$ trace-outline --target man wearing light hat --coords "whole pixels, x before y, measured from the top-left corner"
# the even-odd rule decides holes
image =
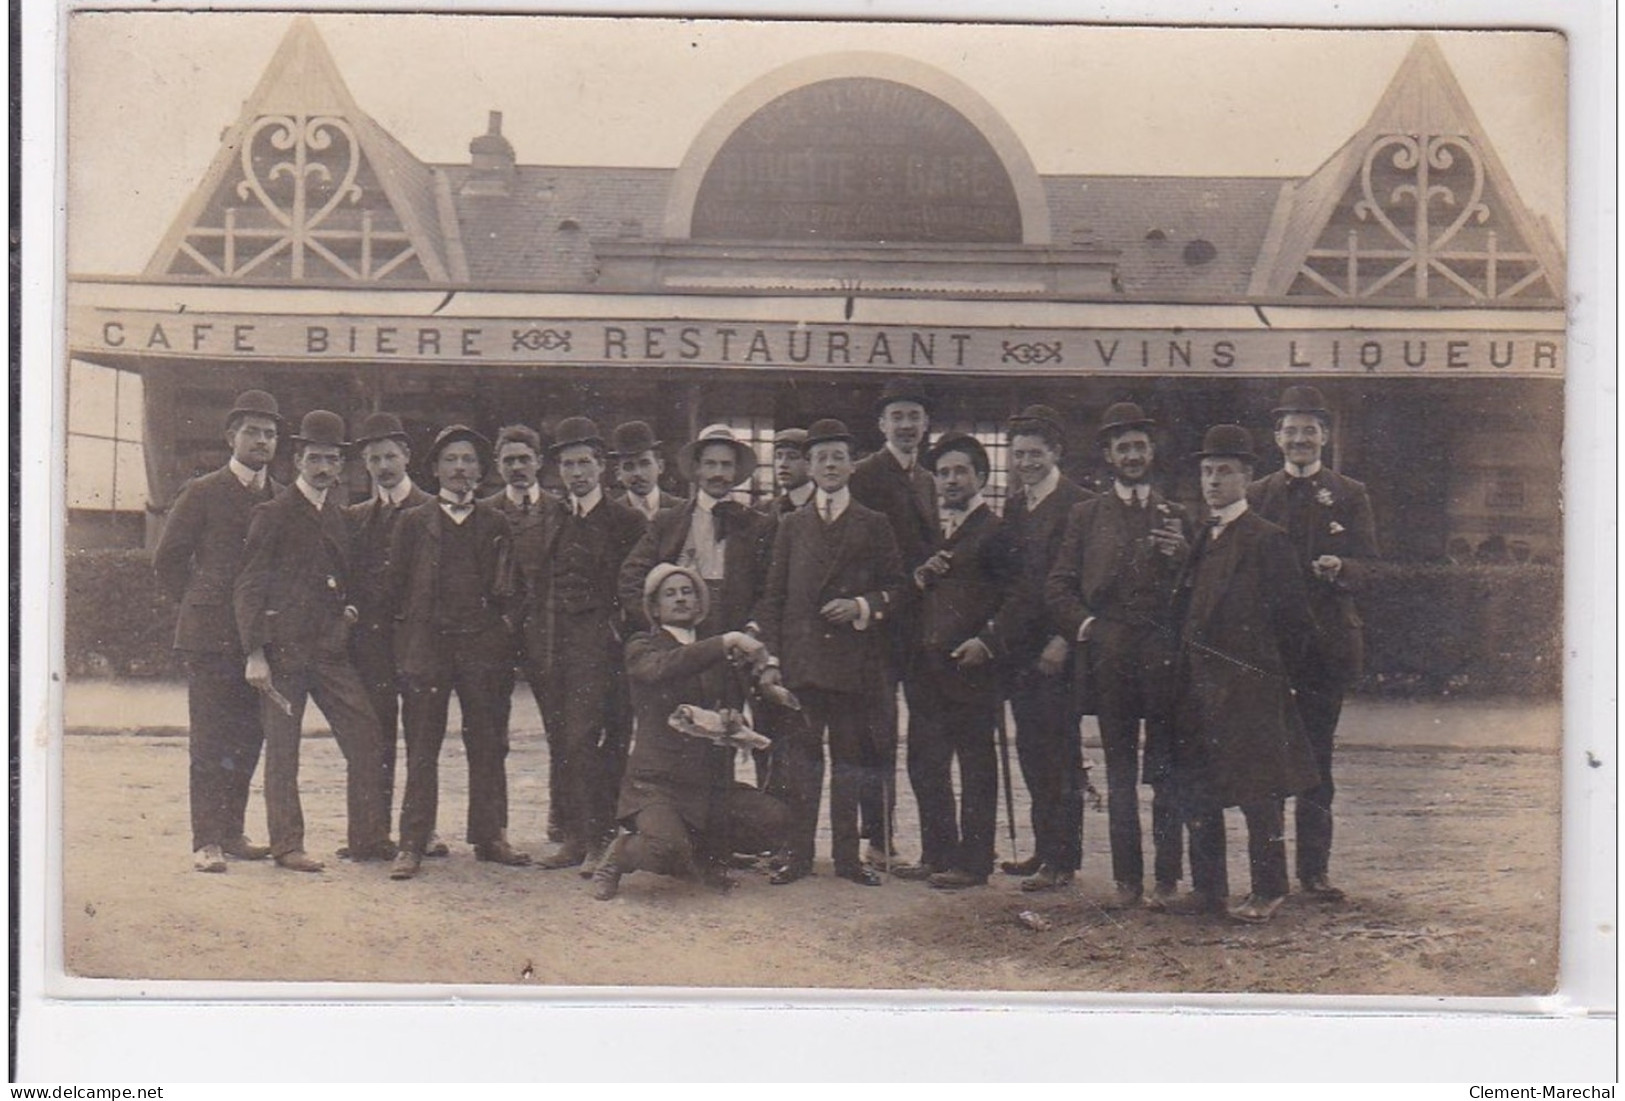
[[[405,512],[430,500],[429,494],[414,484],[408,472],[411,454],[408,438],[400,419],[393,413],[382,411],[369,414],[362,421],[352,448],[358,453],[370,477],[372,490],[368,500],[344,507],[350,530],[351,550],[351,597],[359,615],[351,640],[352,660],[365,686],[380,726],[383,785],[392,811],[398,750],[400,694],[393,649],[393,614],[387,599],[387,558],[394,532]],[[447,856],[449,848],[433,835],[424,855]]]
[[[1247,430],[1234,424],[1209,428],[1198,456],[1202,494],[1211,514],[1188,553],[1175,592],[1171,623],[1178,637],[1173,764],[1178,800],[1189,833],[1192,894],[1165,905],[1176,912],[1222,914],[1228,909],[1224,808],[1239,806],[1247,823],[1251,894],[1229,916],[1246,923],[1266,923],[1280,907],[1288,891],[1282,799],[1312,788],[1319,777],[1293,694],[1310,680],[1317,660],[1315,627],[1305,585],[1286,533],[1250,510],[1245,492],[1257,462]],[[1169,530],[1169,536],[1183,555],[1184,535]]]
[[[618,598],[617,582],[623,562],[645,532],[646,521],[629,506],[606,498],[602,486],[607,454],[596,424],[583,416],[560,420],[548,456],[557,463],[567,494],[558,507],[557,522],[526,537],[515,557],[526,574],[523,585],[527,651],[536,667],[547,670],[542,697],[552,772],[550,789],[563,841],[539,862],[546,869],[577,867],[599,858],[615,831],[614,808],[630,738],[631,714],[623,670],[626,618]]]
[[[507,841],[508,803],[506,764],[515,655],[504,563],[511,537],[508,523],[492,505],[475,499],[490,441],[465,425],[450,425],[437,435],[426,457],[438,484],[438,495],[401,517],[389,553],[389,595],[396,622],[393,641],[402,690],[408,773],[400,818],[400,849],[390,877],[405,880],[417,877],[437,819],[439,757],[446,732],[450,697],[455,691],[463,717],[462,734],[469,772],[466,838],[478,860],[506,865],[525,865],[530,859]]]
[[[664,562],[694,567],[709,588],[712,611],[705,629],[707,633],[744,629],[759,596],[770,556],[774,523],[729,496],[736,487],[748,481],[756,466],[755,452],[723,423],[708,426],[678,456],[680,471],[696,489],[693,499],[659,513],[622,565],[619,580],[621,605],[642,628],[642,583],[655,563]]]
[[[1323,902],[1340,902],[1345,894],[1328,880],[1333,827],[1333,753],[1344,693],[1361,675],[1363,664],[1363,624],[1354,599],[1363,565],[1379,555],[1372,509],[1365,485],[1324,466],[1324,449],[1330,442],[1330,414],[1319,388],[1305,385],[1287,387],[1274,414],[1274,439],[1285,459],[1285,468],[1249,485],[1248,499],[1259,514],[1287,531],[1309,591],[1310,603],[1320,630],[1323,658],[1298,702],[1319,770],[1320,782],[1295,800],[1296,874],[1305,893]]]
[[[1153,892],[1147,905],[1160,906],[1175,897],[1182,874],[1181,830],[1169,775],[1172,746],[1169,717],[1173,649],[1166,619],[1167,597],[1180,571],[1188,538],[1186,510],[1168,499],[1150,482],[1155,460],[1154,423],[1134,402],[1119,402],[1107,408],[1097,435],[1102,455],[1113,476],[1112,490],[1073,509],[1046,585],[1046,601],[1055,630],[1077,646],[1077,675],[1087,687],[1087,707],[1095,712],[1106,764],[1108,822],[1114,890],[1106,908],[1121,909],[1139,904],[1145,893],[1139,789],[1142,782],[1152,787]]]
[[[338,497],[346,447],[343,419],[329,410],[307,412],[293,441],[297,478],[292,488],[253,509],[241,570],[234,585],[234,610],[246,658],[245,680],[262,694],[261,712],[266,744],[265,791],[272,855],[280,868],[319,873],[324,864],[306,854],[298,775],[301,726],[307,700],[313,698],[326,717],[347,764],[348,854],[354,860],[388,860],[396,854],[389,837],[389,798],[381,762],[381,733],[367,693],[349,655],[350,633],[360,615],[350,596],[351,561],[349,532]]]
[[[635,419],[617,426],[612,433],[610,454],[618,486],[610,495],[631,507],[648,521],[652,521],[659,510],[681,506],[683,500],[661,489],[657,481],[665,470],[665,461],[660,451],[662,445],[647,422]]]
[[[239,394],[225,419],[225,441],[231,455],[224,467],[186,483],[170,510],[152,560],[159,583],[179,605],[173,646],[183,659],[187,674],[189,723],[189,794],[194,868],[201,872],[224,873],[227,857],[251,860],[267,858],[271,849],[251,843],[244,834],[246,804],[263,743],[259,698],[244,678],[244,656],[232,606],[232,591],[241,565],[251,510],[283,488],[268,476],[282,422],[276,400],[265,391],[251,390]]]

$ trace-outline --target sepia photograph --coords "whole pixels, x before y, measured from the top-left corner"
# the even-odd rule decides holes
[[[1559,990],[1563,850],[1569,41],[1554,30],[1297,29],[497,15],[76,10],[63,19],[66,230],[61,628],[59,965],[59,996],[118,993],[103,982],[446,984],[538,998],[563,989],[1539,998]]]

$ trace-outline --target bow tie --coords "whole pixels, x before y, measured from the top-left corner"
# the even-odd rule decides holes
[[[472,500],[464,502],[455,502],[442,497],[440,502],[443,509],[454,516],[462,516],[472,512],[475,506]]]
[[[723,500],[714,504],[711,510],[714,539],[718,542],[723,541],[731,531],[739,528],[748,510],[738,502],[730,500]]]

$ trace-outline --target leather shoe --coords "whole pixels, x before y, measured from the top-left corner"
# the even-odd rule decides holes
[[[619,864],[621,854],[623,850],[622,837],[617,837],[611,844],[601,859],[597,862],[592,874],[593,896],[597,901],[611,901],[617,894],[622,873]]]
[[[1162,912],[1166,911],[1168,904],[1178,898],[1178,888],[1177,883],[1159,883],[1154,886],[1152,893],[1144,898],[1144,905],[1146,909],[1156,912]]]
[[[1005,875],[1018,876],[1032,876],[1039,872],[1044,863],[1035,855],[1025,860],[1001,862],[1000,869]]]
[[[989,877],[955,869],[950,869],[932,874],[927,880],[929,886],[936,889],[961,889],[986,885]]]
[[[895,867],[904,862],[900,854],[894,849],[888,854],[885,847],[872,841],[866,845],[863,859],[864,863],[875,868]]]
[[[386,839],[365,846],[357,847],[345,846],[336,851],[336,857],[356,862],[383,861],[392,860],[397,854],[397,847],[393,842]]]
[[[1241,905],[1229,911],[1229,916],[1236,921],[1249,924],[1262,924],[1268,922],[1284,903],[1284,895],[1266,899],[1253,893]]]
[[[838,877],[865,887],[880,887],[883,882],[881,875],[872,868],[864,866],[853,869],[839,870],[835,873]]]
[[[256,845],[245,836],[240,836],[234,840],[225,843],[219,846],[224,855],[234,859],[246,861],[254,861],[266,859],[271,855],[271,849],[267,846]]]
[[[403,849],[396,856],[392,864],[389,875],[392,880],[408,880],[416,877],[420,870],[422,857],[418,853]]]
[[[587,855],[583,863],[578,867],[578,874],[584,879],[591,879],[597,867],[607,853],[608,843],[596,843],[589,846]]]
[[[199,872],[212,873],[225,873],[228,869],[221,845],[206,845],[194,852],[194,869]]]
[[[768,881],[770,885],[778,886],[787,885],[807,877],[812,874],[810,868],[791,864],[787,864],[777,869],[769,876]]]
[[[1130,909],[1139,906],[1143,897],[1143,887],[1138,884],[1119,882],[1114,884],[1113,893],[1109,898],[1100,904],[1102,909],[1108,911],[1117,911]]]
[[[450,854],[449,846],[435,834],[431,833],[422,855],[429,858],[447,858]]]
[[[492,862],[509,866],[525,866],[531,863],[530,854],[514,849],[505,838],[494,841],[475,846],[475,855],[477,860],[483,862]]]
[[[1034,892],[1057,889],[1071,885],[1074,879],[1074,872],[1069,869],[1062,869],[1046,864],[1021,881],[1020,888],[1025,892]]]
[[[294,850],[276,857],[275,861],[279,867],[290,870],[304,872],[320,872],[324,870],[324,864],[312,858],[302,850]]]
[[[585,842],[566,842],[537,862],[540,867],[546,870],[553,870],[579,866],[585,861],[587,854]]]
[[[939,870],[936,866],[923,862],[915,864],[906,864],[894,865],[891,870],[891,874],[898,879],[906,881],[926,881]]]
[[[1162,911],[1181,916],[1209,916],[1224,915],[1227,911],[1227,899],[1221,896],[1193,890],[1177,897],[1165,901]]]
[[[1320,876],[1303,880],[1301,884],[1301,892],[1316,902],[1331,903],[1339,903],[1345,901],[1346,897],[1345,892],[1329,883],[1326,877]]]

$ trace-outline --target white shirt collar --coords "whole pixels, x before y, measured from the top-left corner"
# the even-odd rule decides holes
[[[848,487],[844,486],[833,493],[825,493],[822,489],[818,489],[814,496],[814,504],[820,516],[836,519],[843,515],[851,501],[851,495]]]
[[[639,508],[647,515],[652,517],[661,507],[661,491],[657,484],[648,494],[635,499]],[[628,497],[634,496],[629,492]]]
[[[228,466],[234,475],[245,488],[255,489],[263,487],[265,483],[265,468],[256,471],[242,463],[233,456],[228,459]]]
[[[1125,503],[1136,501],[1142,503],[1149,500],[1150,487],[1148,483],[1140,483],[1132,486],[1126,485],[1119,481],[1114,480],[1113,486],[1116,496]]]
[[[538,484],[534,483],[522,491],[518,491],[511,485],[505,486],[504,492],[511,504],[518,506],[527,500],[533,507],[540,498],[540,489]]]
[[[404,476],[401,480],[392,490],[379,486],[375,487],[377,498],[385,503],[396,506],[404,504],[414,488],[409,476]]]
[[[697,490],[695,494],[696,509],[710,514],[718,504],[723,503],[703,490]],[[724,498],[721,500],[728,500],[731,498]]]
[[[681,627],[664,623],[661,628],[683,645],[692,645],[696,640],[696,629],[689,627]]]
[[[1249,507],[1247,499],[1244,497],[1223,508],[1214,510],[1212,514],[1219,522],[1213,533],[1215,537],[1247,511]]]
[[[912,470],[917,460],[917,453],[909,454],[901,451],[895,447],[888,441],[885,445],[886,450],[890,452],[904,470]]]
[[[570,508],[573,513],[583,516],[591,513],[598,505],[603,497],[602,486],[595,486],[587,495],[578,498],[573,496],[570,499]]]
[[[817,488],[816,484],[810,480],[788,491],[788,497],[794,506],[799,507],[803,505],[812,498]]]
[[[1289,477],[1302,478],[1309,478],[1319,473],[1323,466],[1322,460],[1318,459],[1310,464],[1300,467],[1290,462],[1285,463],[1285,469]]]
[[[325,502],[327,491],[319,491],[308,484],[302,475],[295,479],[295,485],[303,495],[317,511],[321,510]]]
[[[1034,509],[1044,501],[1058,487],[1060,479],[1060,468],[1052,466],[1046,475],[1039,482],[1032,486],[1023,488],[1028,510]]]

